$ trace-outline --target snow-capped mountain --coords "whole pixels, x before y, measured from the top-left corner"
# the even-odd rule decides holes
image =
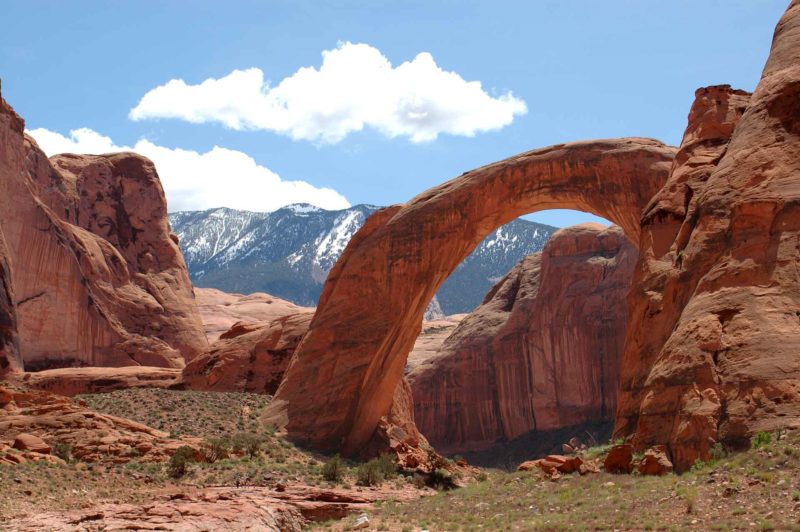
[[[177,235],[194,284],[201,287],[212,287],[231,292],[247,293],[262,291],[302,305],[312,306],[316,304],[326,277],[350,239],[370,215],[381,207],[361,204],[341,211],[329,211],[305,204],[296,204],[268,213],[260,213],[221,208],[203,211],[189,211],[173,213],[169,217],[173,230]],[[479,304],[490,287],[524,256],[540,249],[556,228],[524,220],[515,220],[491,233],[444,283],[437,296],[442,311],[447,314],[467,312]]]

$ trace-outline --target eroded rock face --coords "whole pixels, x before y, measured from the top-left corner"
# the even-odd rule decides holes
[[[19,358],[18,341],[16,319],[16,309],[14,293],[12,283],[9,258],[2,229],[0,227],[0,380],[9,372],[21,369],[21,362]]]
[[[147,365],[179,368],[207,347],[185,264],[167,222],[166,201],[153,164],[139,155],[126,153],[97,156],[60,155],[48,160],[32,139],[25,137],[23,120],[0,97],[0,222],[8,249],[17,309],[20,353],[26,370],[68,366],[114,366]]]
[[[626,298],[637,257],[636,248],[628,241],[619,227],[605,228],[598,224],[583,224],[555,232],[542,251],[526,258],[490,291],[483,304],[461,322],[436,355],[409,374],[418,428],[438,450],[448,453],[481,450],[501,440],[509,440],[531,431],[557,429],[589,421],[612,420],[615,412],[620,360],[622,354],[627,320]]]
[[[52,447],[57,442],[68,444],[74,457],[85,462],[124,463],[134,459],[145,462],[162,462],[169,458],[180,446],[187,445],[196,449],[200,449],[201,439],[192,437],[170,438],[169,434],[129,420],[92,411],[68,398],[41,391],[21,391],[0,386],[0,449],[14,445],[21,434],[32,436]]]
[[[209,351],[191,361],[184,369],[181,386],[196,390],[274,394],[297,346],[307,331],[313,314],[312,308],[279,317],[264,323],[237,323],[212,344]]]
[[[800,278],[795,267],[800,257],[800,35],[800,3],[793,1],[778,25],[763,76],[752,96],[725,86],[699,90],[669,182],[646,210],[642,225],[641,258],[635,277],[631,301],[632,317],[623,364],[622,385],[615,432],[619,436],[632,435],[637,448],[666,443],[677,471],[686,469],[698,458],[707,459],[715,441],[732,448],[746,447],[753,432],[800,425]]]
[[[229,293],[212,288],[194,288],[195,294],[201,317],[209,342],[216,342],[222,334],[229,330],[236,323],[243,323],[247,324],[264,323],[290,314],[308,311],[313,313],[313,308],[301,307],[290,302],[264,293],[254,293],[246,295]]]
[[[181,369],[146,366],[129,366],[127,367],[99,367],[61,368],[25,373],[20,380],[26,385],[34,389],[46,391],[69,397],[81,394],[106,393],[121,389],[145,387],[150,388],[168,388],[179,382],[182,374]]]
[[[420,329],[425,308],[442,282],[489,232],[525,213],[552,208],[574,208],[596,213],[619,224],[632,241],[638,241],[640,212],[666,180],[675,150],[651,139],[618,139],[565,144],[532,151],[473,171],[425,192],[405,205],[387,208],[375,213],[355,235],[329,276],[309,330],[289,367],[266,418],[285,427],[290,437],[321,447],[357,454],[372,436],[381,417],[388,413],[397,383],[401,380],[406,360]]]

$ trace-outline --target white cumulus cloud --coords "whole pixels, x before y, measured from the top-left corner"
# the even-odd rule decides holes
[[[200,210],[219,207],[256,211],[271,211],[292,203],[307,203],[330,210],[347,208],[351,205],[341,194],[329,188],[319,188],[302,181],[287,181],[266,167],[258,165],[254,159],[242,152],[216,146],[204,153],[184,149],[163,147],[144,139],[140,140],[132,147],[118,146],[110,138],[88,128],[82,128],[70,131],[68,136],[42,128],[27,131],[48,156],[60,153],[85,153],[98,154],[125,151],[132,151],[150,158],[155,164],[167,197],[170,212],[185,210]]]
[[[322,51],[322,66],[301,68],[272,87],[260,69],[235,70],[219,80],[211,78],[193,86],[180,79],[174,79],[147,92],[129,114],[131,119],[175,118],[195,123],[217,122],[233,129],[265,130],[288,135],[297,140],[336,143],[351,133],[370,126],[388,137],[407,136],[413,142],[432,141],[440,134],[472,136],[478,133],[502,128],[527,111],[525,102],[508,92],[493,96],[486,92],[479,81],[466,81],[459,74],[441,69],[430,53],[420,53],[413,59],[394,67],[379,50],[369,45],[346,42],[331,50]]]

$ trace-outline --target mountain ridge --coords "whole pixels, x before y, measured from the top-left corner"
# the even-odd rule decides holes
[[[369,216],[383,207],[366,204],[358,204],[346,209],[330,211],[307,204],[292,204],[271,212],[252,212],[223,207],[201,211],[181,211],[168,214],[171,226],[177,236],[193,282],[196,286],[240,293],[265,292],[303,306],[315,306],[327,275],[351,238]],[[443,284],[429,311],[439,305],[443,314],[467,312],[478,305],[496,280],[506,274],[521,258],[542,248],[549,237],[557,228],[517,218],[490,234]]]

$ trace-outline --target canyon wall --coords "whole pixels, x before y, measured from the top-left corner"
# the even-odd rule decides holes
[[[10,371],[20,370],[22,364],[19,358],[15,299],[12,285],[10,263],[3,233],[0,227],[0,378]]]
[[[146,365],[178,368],[208,347],[184,262],[167,222],[166,200],[152,162],[132,153],[92,156],[61,155],[49,160],[33,141],[24,135],[24,122],[0,96],[0,224],[6,240],[16,302],[20,354],[26,370],[68,366],[115,366]]]
[[[618,436],[632,436],[637,447],[666,442],[678,469],[685,469],[698,458],[707,458],[711,447],[718,442],[729,448],[745,448],[754,432],[800,425],[800,276],[797,269],[800,250],[800,2],[794,0],[777,26],[769,58],[753,96],[722,86],[699,90],[689,117],[689,124],[668,182],[646,209],[642,222],[640,255],[631,296],[631,319],[622,367],[621,390],[615,431]]]
[[[612,420],[615,411],[619,369],[627,320],[626,298],[637,255],[636,249],[618,227],[604,228],[598,224],[583,224],[555,232],[542,252],[528,256],[516,266],[487,295],[483,304],[461,321],[436,354],[415,368],[408,376],[412,388],[416,421],[419,429],[438,450],[451,453],[483,449],[501,440],[509,440],[528,432],[552,430],[594,420]]]

